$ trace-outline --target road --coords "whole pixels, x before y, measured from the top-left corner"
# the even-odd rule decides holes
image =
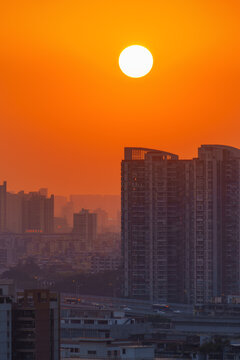
[[[98,296],[85,295],[73,293],[61,293],[61,301],[62,305],[66,305],[66,298],[80,299],[79,305],[71,305],[74,306],[91,306],[99,308],[106,309],[124,310],[126,314],[137,314],[141,315],[148,314],[156,314],[152,307],[153,303],[149,301],[131,299],[119,298],[108,297]],[[193,307],[188,305],[180,304],[168,304],[170,310],[165,313],[167,317],[179,316],[185,314],[189,314],[189,315],[193,313]],[[160,313],[163,315],[164,313]]]

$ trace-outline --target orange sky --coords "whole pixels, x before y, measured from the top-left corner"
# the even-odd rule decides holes
[[[47,187],[56,194],[84,193],[101,193],[112,194],[120,192],[120,164],[124,146],[139,146],[156,148],[176,153],[183,157],[196,156],[198,146],[203,143],[219,143],[240,147],[240,26],[240,2],[231,0],[189,0],[143,0],[11,0],[1,2],[0,13],[0,114],[1,121],[0,142],[0,181],[6,179],[10,190],[34,190],[40,187]],[[118,68],[118,57],[121,51],[132,43],[145,46],[153,53],[154,65],[150,74],[143,78],[137,79],[127,78]]]

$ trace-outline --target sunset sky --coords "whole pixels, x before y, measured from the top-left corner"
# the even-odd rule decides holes
[[[231,0],[189,0],[108,0],[2,0],[0,10],[0,116],[1,120],[0,143],[0,181],[7,180],[9,190],[35,190],[41,187],[48,187],[51,193],[66,195],[73,193],[93,193],[120,194],[120,165],[124,146],[140,146],[161,149],[179,154],[181,158],[189,158],[197,155],[197,147],[204,143],[218,143],[240,147],[240,2]],[[118,58],[121,51],[132,43],[146,46],[152,53],[154,60],[152,71],[145,77],[137,79],[128,78],[119,69]]]

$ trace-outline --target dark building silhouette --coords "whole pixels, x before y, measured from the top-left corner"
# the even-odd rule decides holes
[[[7,184],[5,180],[1,186],[0,184],[0,232],[5,232],[6,230],[6,197],[7,191],[6,193]]]
[[[13,360],[44,360],[60,360],[60,312],[59,299],[57,293],[50,293],[50,291],[41,289],[42,290],[26,290],[22,293],[17,293],[17,302],[13,303]]]
[[[0,283],[0,358],[3,360],[60,360],[60,302],[59,295],[48,290],[44,289],[25,290],[16,294],[14,285],[12,281],[2,279]]]
[[[209,301],[211,297],[223,294],[240,294],[240,273],[239,269],[240,257],[240,170],[240,150],[231,147],[219,145],[201,145],[198,158],[190,160],[179,160],[177,155],[155,150],[140,148],[125,148],[125,158],[122,163],[122,248],[124,267],[124,295],[138,298],[174,302],[201,303]]]

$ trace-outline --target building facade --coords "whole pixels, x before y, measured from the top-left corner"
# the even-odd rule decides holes
[[[133,359],[138,360],[143,359],[147,360],[154,359],[154,350],[153,346],[147,347],[142,346],[137,339],[143,338],[144,334],[150,334],[151,328],[150,323],[144,322],[144,318],[138,317],[137,319],[127,317],[123,311],[119,310],[111,310],[89,309],[85,306],[82,307],[66,308],[62,308],[61,327],[61,342],[62,358],[66,359],[75,357],[81,359]]]
[[[23,359],[34,360],[40,360],[44,359],[49,360],[60,360],[60,308],[58,295],[55,293],[50,293],[50,291],[45,289],[40,290],[26,290],[22,293],[17,293],[17,300],[13,305],[13,359],[19,360]]]
[[[0,286],[0,359],[5,360],[12,360],[12,303],[15,292],[15,288],[13,282],[14,281],[1,279]]]
[[[0,359],[3,360],[60,360],[60,305],[58,293],[53,293],[46,289],[34,290],[26,290],[16,293],[14,284],[12,280],[0,280]]]
[[[239,270],[240,258],[240,217],[239,199],[240,189],[240,150],[230,147],[219,145],[202,145],[199,149],[198,158],[190,160],[179,160],[177,155],[155,150],[140,148],[126,148],[122,168],[122,250],[124,270],[124,296],[172,302],[201,303],[207,302],[214,296],[218,296],[222,294],[240,294],[240,274]]]

